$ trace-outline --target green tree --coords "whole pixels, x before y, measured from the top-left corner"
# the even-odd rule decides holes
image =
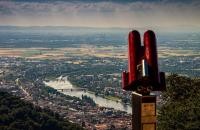
[[[193,79],[186,77],[173,74],[174,75],[170,75],[167,79],[167,91],[163,93],[162,98],[162,103],[158,116],[158,129],[161,130],[199,130],[200,128],[200,79],[196,78],[197,79]]]

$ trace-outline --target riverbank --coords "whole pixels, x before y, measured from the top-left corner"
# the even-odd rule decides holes
[[[57,78],[55,76],[51,76],[51,77],[46,78],[46,81],[58,81],[56,82],[61,81],[68,83],[66,82],[71,82],[65,77],[61,76]],[[123,103],[121,99],[122,98],[120,98],[116,96],[107,96],[97,95],[99,96],[106,99],[114,101]],[[57,83],[55,84],[51,84],[55,86],[52,88],[57,89],[65,89],[63,88],[57,87]],[[95,94],[95,92],[87,90],[87,92],[91,94]],[[75,88],[81,88],[77,86],[72,84],[73,83],[69,83]]]
[[[118,102],[122,102],[120,98],[118,97],[110,96],[106,96],[103,98],[107,98],[106,99]]]
[[[132,110],[130,105],[122,104],[124,103],[120,102],[120,99],[115,97],[109,96],[104,97],[97,95],[94,94],[96,93],[89,91],[81,91],[77,90],[77,87],[74,87],[67,79],[67,77],[60,77],[53,80],[45,81],[44,82],[47,86],[51,87],[57,90],[60,89],[67,90],[61,93],[64,93],[62,94],[73,96],[80,98],[84,95],[88,96],[94,100],[97,105],[104,107],[111,108],[115,108],[113,109],[124,111],[128,113],[131,113]]]

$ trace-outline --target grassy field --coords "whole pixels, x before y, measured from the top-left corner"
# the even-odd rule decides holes
[[[65,48],[55,48],[57,49],[51,48],[13,48],[0,48],[0,56],[9,57],[20,57],[34,59],[64,59],[75,56],[87,56],[104,57],[109,57],[122,58],[126,58],[126,53],[124,52],[119,51],[119,48],[117,49],[110,47],[95,47],[87,46],[89,47],[84,46],[83,47]]]
[[[37,55],[42,55],[43,54],[42,50],[38,50],[34,49],[36,50],[32,49],[34,50],[28,50],[23,52],[22,57],[31,57]]]
[[[120,101],[122,100],[118,97],[112,96],[105,96],[105,98],[113,101]]]
[[[126,51],[123,47],[103,46],[98,47],[96,46],[81,46],[79,47],[57,48],[11,48],[0,48],[0,56],[11,57],[20,57],[34,59],[66,59],[72,57],[76,57],[91,56],[103,58],[106,57],[110,58],[114,58],[127,59],[127,49]],[[199,56],[200,54],[200,52],[197,51],[195,52],[191,50],[171,50],[164,48],[160,48],[158,51],[158,57],[161,58],[166,58],[176,56]]]

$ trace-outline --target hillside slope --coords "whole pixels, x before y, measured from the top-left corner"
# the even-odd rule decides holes
[[[82,130],[84,129],[80,127],[75,124],[69,122],[60,117],[59,116],[58,114],[46,109],[42,109],[34,106],[30,103],[25,102],[20,99],[5,92],[0,92],[0,130]]]
[[[160,110],[159,108],[158,123],[158,130],[199,130],[200,128],[200,79],[198,78],[192,78],[181,76],[174,74],[175,75],[170,75],[167,79],[167,91],[163,93],[162,97],[163,101]]]

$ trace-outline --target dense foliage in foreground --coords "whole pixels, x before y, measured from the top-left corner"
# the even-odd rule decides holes
[[[0,130],[82,130],[82,128],[65,120],[58,115],[58,114],[46,109],[42,109],[38,107],[36,107],[31,104],[21,100],[20,99],[5,92],[0,92]]]
[[[158,122],[158,126],[159,130],[199,130],[200,128],[200,79],[193,79],[186,77],[176,75],[172,75],[168,77],[167,84],[167,91],[163,93],[163,100],[161,109],[159,111]]]

